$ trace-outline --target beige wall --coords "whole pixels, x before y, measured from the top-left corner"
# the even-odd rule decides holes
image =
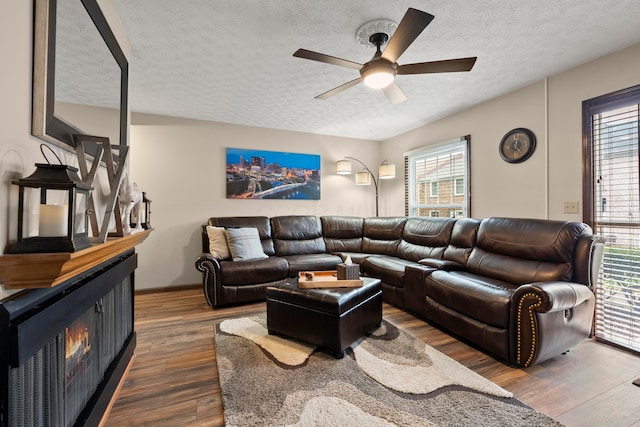
[[[480,217],[497,215],[520,217],[544,217],[544,175],[546,147],[544,145],[544,83],[538,83],[523,89],[489,101],[483,104],[388,140],[383,146],[384,157],[398,164],[402,164],[403,153],[429,145],[452,140],[465,135],[471,135],[471,216]],[[529,127],[541,141],[533,156],[524,163],[516,165],[504,162],[500,157],[498,151],[498,143],[504,134],[511,129],[518,127]],[[396,209],[391,213],[397,215],[404,215],[403,184],[402,180],[394,180],[393,190],[385,193],[385,198],[392,199],[388,203]]]
[[[334,175],[335,161],[345,156],[356,156],[372,168],[384,158],[397,165],[397,179],[380,183],[380,215],[404,215],[402,156],[406,151],[469,134],[472,142],[472,215],[480,218],[495,215],[580,220],[582,215],[562,214],[562,201],[581,201],[581,102],[586,99],[640,83],[640,43],[619,52],[549,78],[381,143],[223,124],[143,116],[136,116],[131,131],[131,176],[153,201],[153,224],[156,229],[138,249],[141,261],[136,283],[140,289],[200,283],[200,276],[194,267],[194,260],[200,250],[199,227],[210,215],[232,215],[333,214],[368,216],[374,213],[373,187],[354,187],[353,178]],[[0,42],[4,65],[0,82],[0,173],[0,252],[15,233],[16,190],[9,181],[31,174],[35,163],[42,161],[38,148],[40,141],[30,136],[32,27],[32,1],[13,1],[0,7]],[[252,148],[320,154],[322,158],[322,198],[318,201],[286,201],[226,200],[224,189],[224,147]],[[498,155],[498,143],[503,134],[514,127],[529,127],[538,137],[538,147],[534,155],[523,164],[513,165],[503,162]],[[116,37],[125,39],[112,9],[108,7],[105,14],[116,27]],[[55,148],[65,163],[74,164],[76,155]],[[9,294],[0,289],[0,299]],[[125,43],[125,55],[131,51]]]
[[[549,79],[549,176],[550,186],[549,191],[550,217],[555,218],[565,218],[561,211],[563,201],[576,200],[580,201],[580,209],[582,213],[582,167],[581,163],[582,153],[582,101],[640,84],[640,43],[571,70],[554,76]],[[569,217],[582,221],[582,214]]]
[[[55,106],[56,115],[64,120],[65,117],[73,118],[71,121],[77,128],[88,134],[109,138],[110,144],[117,144],[120,139],[120,119],[119,110],[112,108],[106,108],[72,103],[68,103],[56,101]]]
[[[404,215],[403,152],[470,134],[471,138],[471,173],[472,217],[500,216],[581,220],[582,214],[563,214],[563,201],[581,201],[581,104],[583,100],[640,83],[640,43],[624,50],[536,83],[378,144],[370,142],[222,124],[143,116],[133,118],[132,137],[132,176],[153,201],[153,225],[156,229],[148,240],[139,247],[141,261],[137,279],[138,288],[172,286],[200,282],[200,275],[192,264],[200,249],[198,227],[211,215],[261,215],[306,214],[373,215],[373,188],[352,186],[352,178],[334,175],[335,160],[348,155],[358,157],[371,167],[385,159],[397,165],[397,179],[380,182],[380,216]],[[322,154],[322,200],[316,202],[227,200],[223,189],[224,150],[227,146]],[[523,164],[508,164],[498,154],[498,144],[505,132],[517,127],[528,127],[536,134],[538,142],[534,155]]]
[[[192,120],[132,114],[130,176],[152,201],[152,225],[155,230],[138,248],[140,260],[136,280],[137,289],[193,284],[201,282],[201,274],[194,268],[194,261],[201,251],[200,226],[211,216],[275,215],[336,215],[373,216],[375,212],[374,187],[354,186],[354,176],[339,176],[335,174],[335,162],[346,156],[357,157],[372,169],[379,161],[380,142],[335,137]],[[294,200],[242,200],[226,198],[225,177],[225,147],[245,148],[321,155],[321,199],[316,201]],[[380,211],[383,216],[388,212],[381,206]]]
[[[631,86],[640,84],[640,43],[521,89],[391,139],[384,143],[382,156],[400,165],[404,152],[468,134],[471,135],[471,174],[472,216],[481,218],[491,216],[529,217],[568,220],[582,220],[582,214],[563,214],[563,201],[579,201],[582,213],[582,101]],[[507,164],[498,155],[498,144],[502,136],[509,130],[517,127],[529,127],[537,136],[538,146],[533,156],[522,164]],[[385,192],[385,203],[394,209],[389,214],[400,215],[404,214],[402,180],[394,180],[392,191]]]

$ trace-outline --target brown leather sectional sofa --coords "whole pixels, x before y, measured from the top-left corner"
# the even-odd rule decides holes
[[[388,218],[370,218],[335,216],[281,216],[277,217],[215,217],[208,220],[209,225],[225,227],[254,227],[258,229],[263,249],[268,258],[246,261],[216,260],[209,253],[209,239],[203,225],[203,253],[196,259],[196,268],[203,272],[204,292],[210,305],[217,306],[265,300],[266,287],[296,276],[299,271],[334,269],[347,256],[360,265],[362,275],[381,278],[384,301],[406,309],[450,331],[508,362],[526,367],[563,353],[590,335],[595,300],[593,290],[602,259],[603,241],[592,233],[591,228],[584,223],[510,218],[465,219],[392,217]]]

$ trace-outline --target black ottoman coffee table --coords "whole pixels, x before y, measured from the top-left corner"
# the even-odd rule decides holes
[[[320,346],[332,351],[337,358],[343,358],[345,349],[374,327],[380,325],[382,318],[382,293],[380,279],[363,277],[363,287],[352,288],[299,289],[297,283],[297,279],[290,279],[287,283],[267,288],[267,326],[270,334],[279,334]]]

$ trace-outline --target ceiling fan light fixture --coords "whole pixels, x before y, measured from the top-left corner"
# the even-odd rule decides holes
[[[382,89],[390,85],[394,80],[397,71],[396,65],[382,59],[377,59],[375,58],[364,65],[360,71],[364,83],[369,87],[375,89]]]
[[[298,49],[293,56],[324,63],[359,70],[361,76],[314,97],[318,99],[327,99],[361,83],[373,89],[383,89],[384,94],[392,104],[399,104],[407,99],[403,92],[394,82],[396,74],[407,75],[470,71],[475,63],[476,57],[463,58],[398,65],[398,60],[435,17],[431,14],[413,8],[409,8],[398,25],[388,20],[373,21],[362,26],[356,34],[356,38],[361,45],[376,47],[376,52],[370,61],[363,64],[304,49]]]
[[[394,80],[395,75],[388,70],[380,70],[376,71],[374,70],[366,74],[363,79],[365,84],[369,87],[375,89],[382,89],[390,85]]]

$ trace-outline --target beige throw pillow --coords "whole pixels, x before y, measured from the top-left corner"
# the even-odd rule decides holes
[[[228,246],[226,233],[224,227],[207,226],[206,229],[209,239],[209,247],[211,255],[215,258],[219,260],[225,260],[231,258],[231,254]]]
[[[260,259],[269,258],[263,251],[257,228],[226,228],[228,246],[233,260],[234,261]]]

